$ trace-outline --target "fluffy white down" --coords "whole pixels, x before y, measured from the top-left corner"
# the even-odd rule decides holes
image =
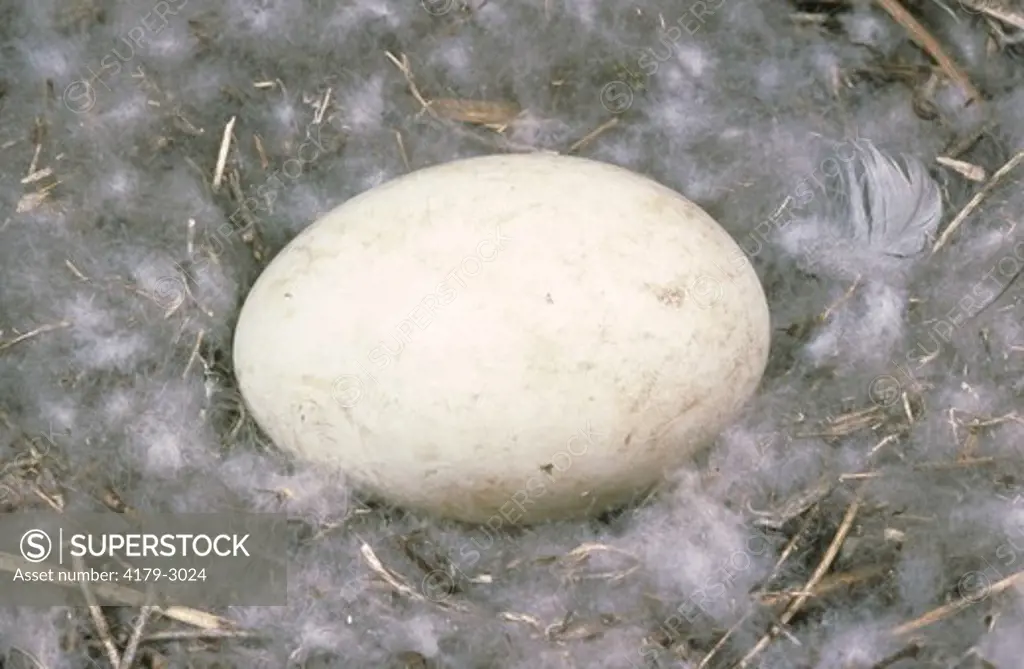
[[[132,510],[212,511],[239,508],[287,513],[295,530],[286,607],[217,610],[262,638],[143,642],[133,667],[466,667],[732,667],[779,621],[788,592],[815,592],[747,666],[762,669],[1018,667],[1024,654],[1021,571],[1024,562],[1024,403],[1024,164],[1005,174],[935,255],[932,243],[983,185],[935,158],[955,158],[992,174],[1024,147],[1024,52],[1019,28],[961,2],[904,3],[986,97],[965,110],[962,94],[877,3],[710,0],[699,2],[360,0],[354,2],[43,0],[0,5],[0,509],[108,509],[111,489]],[[760,392],[699,467],[672,474],[672,486],[645,506],[614,517],[500,533],[364,505],[336,473],[289,461],[241,412],[229,353],[237,310],[261,267],[311,220],[371,186],[413,169],[473,155],[534,149],[570,152],[636,169],[692,198],[724,225],[751,258],[768,294],[774,324],[771,360]],[[0,666],[75,669],[110,666],[101,638],[86,610],[10,608],[0,611]],[[474,124],[416,98],[494,101]],[[113,644],[123,653],[137,608],[104,609]],[[472,609],[462,613],[423,596],[423,578],[436,566],[459,587],[431,594]],[[811,582],[848,509],[861,502],[829,570]],[[213,186],[224,127],[235,120],[225,171]],[[146,632],[197,629],[156,615]],[[936,620],[895,637],[893,631],[938,609]],[[974,132],[978,138],[954,157],[950,147]],[[362,547],[370,547],[387,572],[371,568]],[[306,144],[312,127],[323,131],[319,145]]]

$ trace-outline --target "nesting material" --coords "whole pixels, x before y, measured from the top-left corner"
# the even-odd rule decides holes
[[[288,513],[292,528],[287,607],[207,610],[147,602],[144,590],[91,591],[100,606],[81,610],[0,610],[0,664],[51,669],[170,667],[307,669],[333,667],[700,668],[817,669],[1013,669],[1024,655],[1021,568],[1024,558],[1024,278],[1024,43],[1019,3],[991,0],[953,2],[736,0],[685,1],[525,0],[186,1],[42,0],[1,5],[0,20],[0,510],[221,511],[238,508]],[[376,186],[429,167],[472,156],[539,152],[577,155],[648,176],[698,205],[727,231],[756,272],[772,316],[771,347],[761,387],[700,458],[667,475],[663,490],[617,512],[573,522],[469,526],[369,499],[338,472],[278,448],[245,407],[234,372],[232,338],[244,298],[275,256],[317,219]],[[0,576],[18,568],[18,556],[0,555]],[[642,329],[627,311],[613,325]]]

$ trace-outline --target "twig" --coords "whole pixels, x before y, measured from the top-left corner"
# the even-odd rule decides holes
[[[328,87],[323,98],[318,105],[313,106],[316,110],[313,122],[316,126],[321,124],[328,108],[333,88]]]
[[[205,630],[237,630],[236,624],[229,620],[204,611],[183,606],[171,606],[166,608],[156,608],[154,611],[167,618]],[[94,584],[94,592],[105,599],[115,602],[119,605],[138,607],[147,606],[149,602],[146,594],[124,586],[103,582]],[[19,570],[37,570],[38,566],[12,554],[0,551],[0,571],[13,573]],[[70,571],[58,566],[52,566],[55,576],[53,583],[63,587],[72,588],[76,585]],[[57,572],[64,572],[67,578],[60,578]]]
[[[966,75],[953,60],[943,49],[939,43],[897,0],[877,0],[878,4],[898,23],[908,32],[911,39],[929,54],[946,74],[952,80],[961,88],[968,98],[968,102],[981,100],[980,92],[975,88]]]
[[[187,219],[186,228],[186,255],[191,260],[194,253],[195,232],[196,222],[195,218],[191,217]]]
[[[269,165],[269,160],[266,154],[266,152],[261,139],[258,133],[254,133],[252,136],[255,147],[260,160],[261,169],[265,171]]]
[[[916,644],[910,644],[902,649],[884,658],[874,665],[869,669],[886,669],[891,666],[904,659],[911,659],[916,657],[921,648]]]
[[[890,632],[894,636],[902,636],[945,619],[956,613],[972,606],[984,598],[969,598],[961,597],[961,598],[932,610],[917,618],[895,628]],[[986,595],[998,594],[1014,586],[1019,582],[1024,584],[1024,569],[991,585],[986,591]]]
[[[383,564],[369,545],[364,540],[360,547],[360,554],[373,572],[390,586],[396,592],[416,601],[431,601],[443,608],[459,610],[465,610],[461,605],[440,600],[429,599],[404,581],[401,576],[389,569]]]
[[[4,350],[38,335],[52,331],[65,328],[70,326],[69,322],[64,321],[59,323],[44,325],[6,341],[0,341],[0,351]]]
[[[130,669],[135,657],[142,635],[144,629],[155,607],[150,605],[142,607],[138,616],[135,620],[133,627],[132,634],[122,657],[119,669]]]
[[[938,164],[953,170],[965,178],[975,182],[983,182],[987,177],[984,168],[971,163],[940,155],[935,159]]]
[[[427,102],[420,92],[415,82],[413,74],[411,70],[407,56],[403,53],[400,60],[390,52],[386,51],[385,55],[402,73],[409,87],[411,93],[427,113],[436,118],[437,116],[436,112],[431,108],[431,104]]]
[[[417,601],[424,601],[427,599],[412,587],[403,582],[399,576],[384,566],[370,546],[364,542],[360,548],[360,553],[371,569],[374,572],[397,592]]]
[[[498,101],[460,99],[446,98],[431,100],[431,107],[437,114],[449,120],[487,127],[500,132],[506,128],[522,111],[518,104]]]
[[[193,630],[171,630],[147,634],[144,640],[145,642],[166,641],[196,640],[201,639],[250,639],[261,638],[255,633],[244,630],[204,629],[195,629]]]
[[[809,529],[819,510],[820,499],[812,508],[810,512],[804,517],[800,527],[783,549],[770,574],[764,581],[761,589],[758,594],[765,594],[769,585],[776,577],[779,573],[782,566],[796,548],[803,536]]]
[[[237,119],[237,116],[232,116],[226,125],[223,133],[218,155],[212,185],[213,192],[219,191],[230,147],[233,129]]]
[[[86,600],[88,610],[106,653],[112,669],[121,669],[121,658],[111,637],[108,625],[100,607],[86,580],[82,579],[79,584]],[[84,571],[84,563],[81,557],[72,555],[75,570],[79,572]]]
[[[46,201],[51,191],[63,182],[57,181],[43,187],[41,190],[24,194],[19,200],[15,208],[16,213],[22,213],[36,209]]]
[[[942,153],[951,158],[957,158],[967,151],[987,133],[991,131],[997,124],[993,120],[985,124],[957,140],[947,149]]]
[[[747,620],[753,610],[750,609],[733,625],[730,628],[704,657],[698,665],[696,669],[704,669],[720,650],[736,630]]]
[[[171,606],[157,610],[163,616],[173,620],[207,630],[232,630],[237,629],[235,623],[225,618],[201,610],[183,606]]]
[[[826,322],[828,318],[837,308],[850,299],[860,284],[862,278],[859,274],[852,284],[838,300],[829,306],[822,312],[818,318],[820,322]]]
[[[37,168],[39,163],[39,159],[41,152],[41,144],[36,143],[33,157],[30,163],[28,170],[28,174],[31,174],[37,171]]]
[[[182,375],[182,380],[187,379],[195,361],[199,357],[199,353],[205,333],[205,330],[200,330],[198,334],[186,367]]]
[[[861,505],[860,497],[856,497],[848,508],[833,539],[817,567],[798,596],[792,600],[779,618],[779,623],[763,636],[753,649],[746,654],[734,668],[741,669],[749,666],[750,661],[766,648],[774,637],[781,631],[781,627],[787,624],[799,611],[810,596],[814,589],[823,578],[835,559],[850,530]]]
[[[811,597],[820,598],[833,592],[843,587],[882,576],[887,572],[888,566],[871,566],[858,568],[850,571],[831,575],[825,578],[809,593]],[[786,592],[769,592],[763,591],[757,594],[763,603],[774,605],[784,598],[790,598],[800,593]]]
[[[998,170],[993,175],[978,192],[957,215],[935,243],[931,251],[934,253],[944,246],[950,237],[969,215],[979,206],[982,201],[998,184],[1002,178],[1024,160],[1024,150],[1019,152]]]
[[[54,171],[52,167],[47,167],[33,172],[21,179],[20,184],[26,185],[34,183],[52,175]]]
[[[614,127],[618,124],[618,118],[613,117],[596,128],[574,143],[568,148],[567,153],[572,154],[592,141],[601,134]]]
[[[984,457],[968,458],[952,461],[940,461],[926,462],[913,465],[912,470],[917,471],[941,471],[959,469],[967,467],[993,465],[999,464],[1003,460],[990,456]],[[887,473],[879,471],[867,471],[856,473],[839,475],[840,482],[874,479],[883,477]],[[896,475],[896,472],[890,472],[891,475]]]
[[[406,170],[406,171],[410,171],[411,169],[407,153],[404,144],[403,138],[400,130],[395,129],[394,132],[399,153]]]
[[[229,189],[238,204],[237,211],[245,224],[242,230],[241,238],[243,242],[248,243],[255,241],[258,222],[250,210],[246,203],[247,199],[242,190],[240,179],[237,170],[233,170],[228,176],[228,183]]]

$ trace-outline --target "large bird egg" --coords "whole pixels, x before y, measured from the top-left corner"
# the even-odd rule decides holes
[[[766,366],[770,337],[769,314],[763,289],[746,255],[719,224],[691,201],[650,179],[610,164],[549,154],[474,157],[416,171],[355,196],[304,230],[279,253],[257,280],[241,311],[234,342],[234,363],[242,395],[253,417],[280,448],[344,475],[353,487],[389,503],[469,522],[507,525],[593,515],[638,498],[712,441],[755,391]]]

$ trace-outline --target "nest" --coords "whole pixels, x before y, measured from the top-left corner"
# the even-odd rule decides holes
[[[1010,472],[1020,471],[1020,464],[976,454],[990,429],[1024,419],[1015,412],[997,416],[969,415],[931,403],[927,381],[907,378],[896,370],[876,378],[852,406],[832,406],[822,415],[798,415],[783,438],[789,443],[817,439],[831,444],[871,437],[867,468],[829,474],[761,510],[744,504],[750,525],[779,551],[773,568],[750,592],[746,613],[727,629],[718,629],[706,618],[663,614],[681,605],[652,593],[650,610],[565,611],[546,619],[488,602],[487,587],[541,570],[555,574],[570,588],[584,582],[604,588],[642,586],[642,557],[607,543],[585,542],[565,552],[510,561],[495,570],[466,573],[440,548],[436,530],[396,533],[384,544],[356,539],[363,583],[397,611],[411,603],[441,610],[453,626],[487,618],[523,628],[565,654],[567,668],[576,649],[621,629],[639,626],[647,630],[635,659],[700,669],[756,667],[772,645],[799,644],[793,631],[822,624],[832,607],[845,606],[891,586],[900,550],[914,540],[898,510],[872,502],[872,483],[892,476],[955,477],[969,471],[1024,504]],[[154,603],[141,590],[78,582],[84,606],[69,613],[64,649],[86,649],[97,665],[120,669],[168,667],[169,645],[179,643],[198,654],[225,647],[260,648],[261,634],[231,619],[230,613]],[[176,93],[142,71],[135,83],[168,121],[166,132],[152,137],[154,151],[179,146],[228,213],[232,226],[221,233],[227,243],[241,242],[260,266],[270,261],[272,245],[262,238],[257,191],[275,160],[261,135],[244,132],[235,115],[215,132],[194,121]],[[21,429],[14,414],[0,411],[0,424],[16,437],[13,450],[0,458],[0,507],[7,514],[45,507],[63,513],[68,495],[92,495],[113,513],[133,513],[116,486],[94,484],[96,472],[72,471],[66,460],[67,436],[32,434]],[[1024,570],[990,575],[963,564],[969,579],[950,584],[946,601],[887,630],[899,649],[883,661],[857,669],[918,666],[996,667],[971,652],[957,658],[940,657],[929,645],[929,631],[942,622],[969,617],[990,630],[1008,603],[1007,593],[1024,585]],[[930,60],[926,66],[881,60],[871,70],[835,71],[835,93],[861,79],[903,80],[917,110],[941,123],[932,99],[942,81],[959,87],[967,104],[984,106],[985,98],[936,36],[898,0],[879,0],[879,4]],[[508,131],[529,114],[511,101],[435,97],[421,84],[407,55],[385,49],[381,53],[401,74],[421,117],[487,151],[534,151],[508,138]],[[975,186],[974,195],[944,227],[930,252],[938,252],[998,187],[1022,182],[1024,151],[991,170],[964,158],[974,144],[993,133],[991,123],[959,136],[938,161]],[[206,344],[203,332],[180,344],[186,361],[183,378],[201,369],[225,382],[203,416],[219,433],[226,453],[246,434],[265,443],[232,386],[223,355]],[[153,291],[121,278],[88,276],[68,258],[65,269],[79,280],[144,298],[158,317],[168,320],[190,303],[209,311],[193,293],[195,267],[188,265]],[[27,129],[35,154],[25,173],[17,214],[53,206],[64,184],[59,158],[52,158],[46,119],[38,118]],[[955,459],[901,466],[892,455],[927,415],[944,414],[961,449]],[[960,9],[979,15],[993,54],[1020,47],[1024,12],[1007,0],[962,0]],[[305,542],[345,533],[356,538],[399,522],[404,512],[358,499],[344,518],[305,528]],[[342,150],[347,131],[337,120],[331,85],[304,96],[313,114],[306,139],[314,132],[325,158]],[[561,149],[575,154],[629,123],[628,106],[615,91],[602,91],[608,118]],[[791,19],[811,30],[830,31],[844,1],[796,2]],[[62,320],[0,335],[0,356],[16,356],[21,348],[75,325]],[[479,8],[450,1],[423,3],[455,35]],[[93,3],[81,0],[65,16],[69,33],[102,19]],[[611,73],[631,99],[652,85],[642,74],[622,67]],[[241,98],[284,91],[289,82],[271,78],[248,82],[249,91],[224,91]],[[195,238],[190,220],[187,254],[201,262],[223,262],[215,253],[193,253],[217,245],[217,239]],[[391,657],[392,667],[444,667],[448,664],[408,650]],[[644,499],[635,506],[593,521],[596,526],[614,528],[644,509]],[[7,656],[10,667],[47,667],[26,650],[14,648]],[[828,321],[840,302],[791,332],[799,340]],[[200,17],[189,20],[191,33],[202,44],[217,32]],[[216,153],[191,151],[188,141],[205,142],[211,131],[220,134]],[[25,565],[19,557],[0,553],[0,572],[12,572]],[[395,150],[410,170],[403,133],[394,131]],[[48,81],[41,93],[52,102],[60,95]],[[237,157],[243,151],[256,157],[257,171]],[[285,500],[295,491],[279,488],[267,493]],[[850,286],[844,300],[858,292],[859,280]],[[923,527],[942,519],[916,518]],[[283,147],[288,156],[299,147]]]

